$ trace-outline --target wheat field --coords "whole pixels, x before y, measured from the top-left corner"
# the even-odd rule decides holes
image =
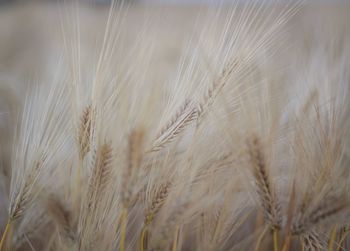
[[[95,6],[82,3],[22,3],[0,7],[0,250],[70,250],[200,251],[239,250],[266,251],[344,251],[350,249],[350,5],[291,2],[239,1],[233,4],[187,5],[132,4],[116,1],[109,6]]]

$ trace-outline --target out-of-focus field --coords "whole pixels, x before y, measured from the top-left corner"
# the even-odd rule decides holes
[[[11,137],[15,119],[12,112],[23,105],[25,87],[41,79],[48,81],[53,78],[63,47],[63,32],[69,25],[69,20],[65,19],[67,8],[56,4],[36,4],[28,5],[22,4],[5,6],[0,9],[0,137],[1,163],[6,171],[10,163],[9,156],[11,141]],[[197,14],[202,7],[194,6],[140,6],[136,5],[129,8],[122,27],[126,36],[125,41],[136,41],[139,35],[147,28],[146,37],[153,41],[152,48],[153,57],[148,70],[153,81],[165,82],[178,64],[186,44],[190,38],[194,38],[203,17]],[[282,29],[281,35],[277,36],[276,47],[279,52],[274,55],[276,59],[270,61],[278,68],[288,67],[289,63],[298,61],[302,62],[307,61],[308,52],[320,44],[327,44],[331,47],[350,45],[350,8],[347,4],[338,5],[324,4],[303,6]],[[109,7],[95,7],[81,6],[79,12],[81,43],[81,57],[97,52],[96,43],[103,35]],[[0,215],[4,215],[3,210],[2,204]],[[128,50],[127,42],[123,46]]]
[[[0,105],[1,118],[7,115],[1,112],[6,112],[14,98],[20,101],[23,97],[24,87],[42,78],[50,78],[54,73],[60,56],[63,50],[63,35],[66,28],[70,28],[66,16],[72,17],[75,11],[67,11],[70,7],[53,3],[49,4],[29,4],[5,5],[0,10],[0,92],[1,96]],[[184,6],[136,5],[129,8],[124,22],[121,27],[126,30],[126,41],[135,41],[147,26],[147,32],[143,35],[153,40],[153,60],[149,70],[155,81],[165,81],[178,63],[187,41],[191,38],[195,38],[201,18],[206,18],[197,13],[207,7],[193,6]],[[270,61],[284,67],[288,62],[296,60],[303,61],[302,57],[308,55],[307,51],[319,45],[317,44],[328,44],[334,47],[340,42],[339,47],[350,43],[350,4],[310,4],[302,7],[282,29],[282,35],[277,36],[278,59]],[[81,41],[81,54],[86,55],[99,53],[95,42],[103,36],[108,12],[108,7],[86,5],[79,8],[80,31]],[[125,43],[126,51],[128,43]],[[1,139],[4,140],[3,132]],[[4,126],[2,122],[2,131]]]
[[[57,57],[62,51],[63,46],[61,20],[66,18],[68,7],[52,3],[53,4],[36,4],[6,5],[0,9],[0,72],[3,77],[15,77],[21,86],[29,82],[31,77],[38,74],[48,74],[47,70],[54,68],[57,63]],[[187,40],[192,37],[196,37],[196,30],[205,16],[198,14],[202,10],[207,8],[193,5],[187,6],[136,5],[129,8],[122,27],[127,30],[127,39],[135,40],[146,26],[148,31],[145,35],[154,38],[156,44],[152,53],[156,56],[158,62],[149,69],[160,75],[167,75],[165,71],[168,67],[173,68],[178,62],[182,50]],[[350,35],[350,4],[310,4],[302,7],[297,14],[293,16],[286,26],[282,28],[284,41],[275,41],[282,42],[289,60],[296,55],[293,51],[303,49],[307,50],[325,42],[340,41],[347,43]],[[108,7],[86,5],[79,8],[81,44],[81,53],[97,53],[96,40],[103,36],[108,11]],[[74,12],[70,11],[68,15],[72,16]],[[65,20],[65,25],[70,22]],[[63,26],[63,30],[68,27]],[[277,61],[278,64],[283,62]]]

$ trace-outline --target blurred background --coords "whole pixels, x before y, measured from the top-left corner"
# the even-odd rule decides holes
[[[70,4],[72,0],[0,0],[0,156],[1,165],[9,166],[10,138],[13,120],[11,110],[20,109],[25,88],[40,79],[44,83],[51,80],[54,73],[57,69],[57,61],[62,54],[63,41],[62,32],[62,5],[56,2]],[[125,51],[129,50],[127,46],[139,38],[140,32],[148,28],[143,38],[151,40],[153,45],[152,58],[148,74],[153,81],[162,83],[167,81],[174,72],[181,59],[186,44],[196,33],[201,23],[205,24],[205,15],[198,15],[199,5],[204,3],[209,8],[218,2],[233,3],[237,0],[216,1],[212,0],[124,0],[133,4],[129,9],[122,27],[123,31]],[[288,67],[292,61],[302,62],[308,60],[308,53],[320,49],[324,51],[337,49],[341,55],[343,46],[350,47],[350,0],[306,0],[298,11],[282,29],[283,34],[276,43],[276,47],[282,48],[275,61],[274,65],[281,68]],[[79,12],[81,44],[80,44],[82,55],[88,56],[97,52],[96,40],[102,37],[108,14],[110,0],[79,0],[82,5]],[[63,29],[69,30],[74,22],[63,19],[64,23]],[[271,0],[255,0],[259,3],[273,1]],[[239,3],[252,2],[247,0],[238,0]],[[294,1],[282,0],[280,2],[285,3]]]
[[[205,3],[209,3],[209,4],[217,2],[218,0],[125,0],[125,2],[135,2],[148,3],[169,4],[184,4]],[[0,3],[5,4],[3,3],[35,2],[49,2],[47,1],[55,2],[59,1],[64,2],[68,2],[73,0],[0,0]],[[304,2],[311,3],[346,3],[350,4],[350,0],[304,0]],[[92,4],[108,4],[112,1],[110,0],[80,0],[80,2],[84,2]],[[232,3],[233,2],[237,2],[237,0],[220,0],[222,2]],[[247,2],[247,0],[238,0],[242,2]],[[255,0],[258,2],[262,2],[263,0]],[[286,2],[290,0],[282,0]],[[264,0],[265,3],[267,1],[265,0]]]
[[[7,176],[6,170],[9,170],[11,146],[16,110],[20,110],[22,106],[26,87],[40,79],[42,83],[50,81],[57,70],[57,62],[62,52],[62,17],[56,2],[64,2],[70,4],[71,0],[0,0],[0,164],[5,171],[3,175]],[[186,42],[195,34],[201,22],[199,18],[197,4],[218,3],[214,0],[125,0],[132,4],[123,26],[125,38],[125,46],[138,39],[140,33],[147,24],[147,33],[143,38],[153,40],[152,61],[148,70],[151,81],[162,83],[167,81],[181,60]],[[311,60],[308,55],[318,50],[324,53],[335,50],[342,55],[344,47],[349,48],[350,44],[350,0],[306,0],[300,9],[282,29],[283,33],[279,40],[275,42],[282,51],[274,61],[274,67],[289,67],[293,62],[297,65]],[[96,53],[96,39],[102,37],[106,22],[110,0],[80,0],[85,5],[80,8],[80,29],[82,55],[88,55]],[[70,26],[69,20],[64,20],[66,29]],[[227,0],[219,2],[231,3],[238,2],[233,0]],[[1,205],[0,214],[5,215],[1,210],[7,210]],[[249,0],[237,0],[242,4]],[[150,3],[158,3],[151,7]],[[281,0],[286,3],[291,1]]]

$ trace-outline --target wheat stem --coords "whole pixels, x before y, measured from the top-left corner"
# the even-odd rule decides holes
[[[286,230],[284,242],[282,246],[282,251],[289,251],[292,239],[291,227],[292,225],[293,218],[295,207],[296,194],[295,183],[295,177],[293,180],[291,191],[288,208],[287,215]]]
[[[81,185],[81,175],[83,167],[83,159],[80,159],[79,162],[75,179],[75,183],[74,187],[73,192],[74,203],[75,209],[78,209],[80,205],[80,199],[79,197]]]
[[[305,241],[302,239],[300,239],[301,249],[303,251],[305,250]]]
[[[221,221],[222,217],[220,216],[224,214],[222,213],[224,212],[220,211],[218,218],[215,225],[214,233],[212,238],[212,242],[214,243],[219,233],[219,228],[220,230],[222,223],[222,219]],[[221,209],[224,210],[224,209],[225,208]]]
[[[289,251],[291,242],[292,239],[290,233],[286,238],[284,245],[283,243],[282,251]]]
[[[3,249],[3,246],[5,242],[8,232],[10,228],[11,222],[10,218],[7,222],[5,229],[0,242],[0,251],[4,250]]]
[[[119,249],[120,251],[124,251],[125,249],[125,245],[126,231],[127,221],[128,213],[127,208],[123,208],[122,210],[120,226],[120,234]]]
[[[259,236],[259,237],[256,243],[254,251],[259,251],[259,249],[263,240],[264,236],[265,236],[267,231],[268,231],[269,228],[266,226],[265,226],[264,230],[263,230]]]
[[[148,227],[148,225],[144,225],[141,231],[140,238],[140,244],[139,242],[140,247],[140,251],[144,251],[146,247],[144,246],[146,246],[145,243],[145,239],[147,235]]]
[[[179,232],[180,229],[179,226],[176,226],[175,231],[173,243],[172,247],[172,251],[177,251],[177,247]]]
[[[328,246],[328,247],[327,251],[332,251],[333,249],[334,244],[336,237],[337,230],[336,226],[334,227],[333,228],[331,232],[329,241]]]
[[[278,251],[278,237],[279,231],[276,229],[274,229],[273,232],[273,237],[274,251]]]
[[[340,240],[337,248],[336,251],[341,251],[339,250],[343,247],[341,247],[343,243],[350,234],[350,230],[347,230],[342,236]]]

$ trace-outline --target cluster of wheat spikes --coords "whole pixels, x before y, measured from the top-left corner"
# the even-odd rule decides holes
[[[236,5],[228,11],[223,7],[214,12],[205,13],[209,18],[187,47],[175,77],[169,77],[169,83],[158,83],[146,74],[157,43],[146,40],[142,34],[126,52],[121,28],[127,8],[116,3],[111,6],[100,52],[96,60],[87,59],[80,47],[78,22],[70,19],[66,11],[62,11],[62,26],[64,31],[65,53],[57,63],[56,73],[48,83],[36,85],[28,91],[14,137],[7,222],[2,234],[0,250],[173,250],[253,250],[257,251],[320,250],[335,251],[348,250],[350,229],[349,193],[350,177],[349,135],[350,131],[349,84],[349,49],[344,45],[341,53],[332,53],[332,44],[326,49],[321,45],[311,49],[306,61],[295,66],[282,76],[268,67],[269,56],[277,52],[275,40],[283,38],[279,30],[297,10],[297,5],[275,8],[255,2],[246,6]]]

